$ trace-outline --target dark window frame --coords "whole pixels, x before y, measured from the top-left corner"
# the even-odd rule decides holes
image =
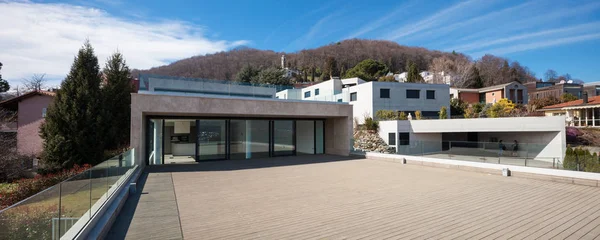
[[[396,134],[395,132],[392,132],[388,133],[388,145],[396,145]]]
[[[416,89],[406,89],[406,98],[409,99],[420,99],[420,90]],[[414,95],[415,91],[417,93],[416,98]],[[414,94],[409,94],[409,93],[413,93]]]
[[[435,92],[437,91],[433,90],[426,90],[426,99],[434,100],[436,99]],[[430,93],[434,94],[433,95],[433,96],[434,97],[430,98]]]
[[[315,95],[314,93],[315,96],[319,95],[320,91],[318,88],[316,89],[315,90]]]
[[[357,101],[357,92],[353,92],[351,93],[350,94],[350,99],[351,103],[353,101]]]
[[[408,132],[398,132],[398,145],[402,146],[405,145],[409,145],[410,143],[410,133]]]
[[[384,98],[389,99],[390,97],[390,89],[388,88],[383,88],[379,89],[380,91],[380,98]]]
[[[311,91],[306,91],[308,92],[304,92],[304,98],[312,97],[311,96]]]

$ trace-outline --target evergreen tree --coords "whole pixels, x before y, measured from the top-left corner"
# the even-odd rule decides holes
[[[0,93],[3,92],[5,92],[9,90],[10,89],[10,85],[9,84],[6,80],[2,79],[2,75],[0,73]],[[0,64],[0,70],[1,70],[3,65],[2,64],[1,62]]]
[[[43,158],[46,163],[61,167],[70,167],[74,164],[81,164],[88,163],[93,165],[99,163],[103,157],[103,151],[102,118],[100,84],[101,80],[99,72],[98,60],[90,43],[87,40],[74,60],[70,72],[62,83],[61,87],[47,111],[46,119],[40,130],[40,135],[44,139],[43,148]]]
[[[236,75],[236,76],[235,80],[239,82],[244,82],[248,83],[253,82],[257,82],[258,78],[259,70],[249,65],[245,65]]]
[[[483,87],[483,80],[480,75],[479,72],[478,68],[473,64],[470,69],[469,72],[466,82],[468,83],[464,84],[469,88],[479,88]]]
[[[448,117],[447,108],[444,106],[442,106],[439,112],[439,119],[446,119],[448,118],[447,115]]]
[[[407,77],[406,82],[413,83],[423,82],[423,78],[422,77],[419,73],[419,71],[415,63],[410,62],[408,65],[407,73]]]
[[[260,72],[258,78],[259,83],[265,84],[284,85],[289,85],[290,83],[290,79],[286,77],[284,77],[284,73],[281,69],[273,68],[268,68],[261,71]]]
[[[127,145],[129,141],[130,128],[131,94],[133,91],[133,86],[130,77],[130,71],[121,53],[114,53],[108,60],[103,70],[104,78],[104,84],[101,90],[103,103],[103,120],[106,148],[113,149]]]
[[[347,71],[345,75],[346,78],[350,78],[357,77],[362,79],[366,81],[377,81],[378,78],[386,75],[389,71],[387,66],[381,62],[372,59],[368,59],[362,61],[352,68]]]

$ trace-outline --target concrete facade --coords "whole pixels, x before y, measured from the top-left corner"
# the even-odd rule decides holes
[[[230,117],[267,118],[291,118],[299,120],[319,118],[324,120],[325,154],[348,155],[350,151],[350,140],[352,136],[352,106],[342,103],[320,102],[288,101],[273,99],[234,98],[230,97],[182,96],[147,94],[132,94],[131,117],[131,147],[139,149],[141,154],[136,154],[136,164],[146,165],[145,157],[146,141],[146,116],[177,116],[200,117]]]
[[[420,145],[418,151],[433,152],[442,151],[443,143],[451,141],[460,142],[470,141],[467,133],[476,133],[477,142],[492,142],[502,140],[508,147],[515,139],[520,143],[521,148],[528,146],[536,149],[532,158],[549,161],[553,158],[562,159],[566,150],[565,118],[561,116],[553,117],[532,117],[510,118],[484,118],[466,119],[432,120],[386,121],[379,121],[379,136],[389,144],[389,133],[395,133],[398,139],[398,132],[409,133],[410,143],[407,147]],[[396,145],[390,145],[399,151],[401,147],[396,139]],[[490,143],[490,148],[497,149],[498,144]],[[425,149],[420,149],[422,144]]]

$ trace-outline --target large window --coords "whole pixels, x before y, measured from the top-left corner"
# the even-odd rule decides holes
[[[380,98],[390,98],[390,89],[380,89]]]
[[[315,96],[319,95],[320,92],[319,89],[315,89],[315,95],[314,93]]]
[[[269,157],[269,134],[264,134],[269,132],[269,120],[230,120],[230,159],[239,159],[262,158]]]
[[[350,94],[350,101],[357,101],[357,93],[355,92],[351,93]]]
[[[274,120],[273,123],[273,154],[276,156],[280,156],[291,155],[295,154],[295,150],[294,121],[290,120]]]
[[[305,92],[304,93],[304,98],[307,98],[311,96],[311,92],[309,91]]]
[[[399,132],[398,135],[399,141],[399,145],[409,145],[410,143],[410,136],[408,132]]]
[[[426,93],[426,98],[429,99],[435,99],[435,90],[427,90]]]
[[[396,134],[392,132],[393,133],[388,133],[388,145],[396,145]]]
[[[410,90],[406,90],[406,98],[413,99],[419,99],[420,97],[420,90],[412,90],[408,89]]]

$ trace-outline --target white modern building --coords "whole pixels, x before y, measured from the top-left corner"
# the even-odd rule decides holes
[[[502,140],[507,149],[500,156],[527,158],[546,162],[550,162],[563,159],[566,149],[565,120],[564,116],[556,117],[535,117],[501,118],[448,119],[442,120],[379,121],[379,136],[399,153],[404,154],[419,154],[430,155],[449,151],[453,148],[453,154],[469,156],[485,156],[498,157],[500,146],[499,140]],[[513,153],[514,140],[518,143],[517,151]]]
[[[351,78],[349,79],[334,79],[304,88],[300,89],[290,89],[281,91],[276,93],[276,97],[282,99],[288,99],[322,101],[347,102],[353,106],[354,118],[362,123],[364,116],[375,117],[377,110],[387,110],[402,111],[413,116],[415,111],[421,111],[423,117],[428,118],[437,118],[441,107],[446,107],[450,117],[449,106],[450,99],[449,94],[449,86],[444,84],[407,83],[387,82],[367,82],[358,78]]]

